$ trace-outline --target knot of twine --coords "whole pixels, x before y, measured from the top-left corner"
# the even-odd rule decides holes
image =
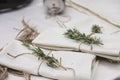
[[[8,77],[8,73],[7,68],[0,65],[0,80],[4,80]]]

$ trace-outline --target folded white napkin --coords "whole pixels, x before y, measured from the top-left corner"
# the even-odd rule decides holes
[[[21,42],[14,40],[16,41],[14,41],[5,48],[4,49],[0,54],[0,64],[16,70],[24,71],[32,74],[39,75],[39,74],[46,77],[55,79],[64,80],[89,80],[91,79],[92,71],[91,69],[93,68],[93,61],[95,58],[95,56],[90,54],[86,54],[78,52],[61,51],[52,51],[50,54],[51,57],[52,55],[52,53],[54,57],[59,60],[60,57],[62,60],[62,65],[65,67],[71,68],[74,70],[69,69],[65,70],[60,68],[56,68],[56,69],[50,67],[45,64],[47,63],[43,62],[41,65],[42,60],[40,59],[39,61],[38,59],[35,55],[31,54],[31,51],[29,50],[24,46],[23,46]],[[14,58],[8,55],[8,53],[14,56],[24,53],[30,53],[30,54],[28,54],[22,55],[16,58]],[[48,52],[49,51],[43,50],[45,54],[48,54]],[[40,64],[41,64],[39,71],[38,69]],[[75,70],[75,74],[74,72]]]
[[[119,6],[118,2],[119,0],[114,1],[112,0],[108,1],[106,0],[94,1],[96,0],[92,1],[89,1],[85,0],[87,1],[75,0],[66,0],[67,3],[70,3],[68,4],[74,8],[79,11],[84,11],[82,12],[89,14],[87,15],[96,16],[98,18],[99,16],[100,19],[107,20],[112,23],[115,24],[120,25],[120,21],[119,18],[120,20],[119,16],[118,18],[120,11],[117,10],[119,9],[118,6]],[[108,9],[109,6],[109,11]]]
[[[86,18],[86,20],[80,22],[72,23],[66,23],[66,27],[68,28],[66,29],[65,28],[51,28],[47,30],[42,33],[34,40],[33,39],[33,43],[40,47],[45,48],[59,50],[67,50],[80,51],[94,54],[98,56],[104,57],[110,59],[120,61],[120,36],[119,38],[120,33],[112,33],[117,29],[108,24],[103,23],[105,22],[101,22],[98,20],[90,18],[92,17],[87,17],[89,18]],[[92,33],[91,32],[92,24],[93,25],[96,24],[102,26],[101,31],[102,29],[102,33],[100,34],[96,34],[91,37],[95,37],[94,36],[101,39],[103,44],[105,45],[98,45],[100,46],[93,45],[93,49],[91,51],[91,46],[83,44],[80,45],[80,43],[65,37],[64,33],[67,31],[67,30],[68,29],[72,27],[73,29],[74,27],[77,28],[80,32],[88,34]]]

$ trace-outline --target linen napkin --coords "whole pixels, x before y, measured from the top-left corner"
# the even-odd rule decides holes
[[[119,38],[120,33],[112,33],[117,29],[115,28],[110,25],[96,19],[92,19],[91,17],[87,17],[89,18],[85,18],[87,19],[80,22],[72,23],[67,23],[64,25],[68,28],[61,28],[55,27],[57,28],[51,28],[47,30],[40,34],[37,38],[33,40],[33,43],[40,47],[49,49],[60,50],[66,50],[77,51],[81,51],[87,53],[89,53],[99,56],[113,60],[118,61],[120,61],[120,36]],[[100,34],[96,34],[91,37],[96,37],[101,39],[103,44],[105,45],[98,45],[100,46],[94,45],[93,44],[93,48],[91,51],[91,46],[83,44],[80,45],[80,42],[77,42],[68,38],[66,38],[64,34],[67,30],[67,29],[71,28],[75,28],[79,30],[82,33],[88,34],[87,35],[91,33],[91,29],[94,24],[100,25],[102,28],[101,27],[102,33]]]
[[[31,55],[31,51],[29,50],[24,46],[22,44],[20,41],[14,40],[12,43],[8,44],[9,45],[5,48],[4,49],[0,54],[0,64],[16,70],[22,71],[32,74],[36,75],[40,75],[46,77],[54,79],[63,80],[90,80],[92,75],[93,63],[94,59],[95,61],[95,56],[90,54],[86,54],[79,52],[60,51],[52,51],[49,55],[49,56],[53,56],[52,55],[57,59],[61,58],[61,63],[64,67],[71,68],[74,70],[69,69],[65,70],[60,68],[52,68],[46,65],[47,64],[40,59],[39,61],[38,59],[35,55]],[[23,53],[27,53],[29,54],[22,55],[18,57],[14,58],[9,55],[8,54],[8,53],[14,56],[15,56],[19,55]],[[46,55],[50,51],[42,49]],[[39,65],[41,64],[41,66]],[[40,66],[40,69],[39,67]]]
[[[118,11],[119,7],[118,8],[119,4],[118,5],[119,1],[119,0],[114,1],[110,0],[112,1],[103,0],[99,1],[100,2],[93,0],[94,1],[89,1],[85,0],[85,1],[80,0],[82,1],[78,0],[66,0],[66,3],[70,6],[79,11],[81,11],[91,16],[93,16],[102,20],[114,26],[115,28],[115,26],[120,28],[120,22],[119,18],[120,20],[119,15],[120,12]],[[109,11],[108,9],[109,7]]]

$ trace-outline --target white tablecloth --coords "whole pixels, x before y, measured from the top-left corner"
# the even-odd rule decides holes
[[[24,16],[25,21],[27,21],[30,25],[34,26],[39,30],[37,31],[41,32],[48,28],[56,26],[57,24],[50,23],[50,22],[53,22],[53,20],[47,20],[51,26],[48,26],[49,24],[46,24],[45,16],[46,16],[44,9],[44,6],[41,7],[42,3],[42,0],[34,0],[30,5],[26,7],[16,11],[0,14],[0,47],[6,46],[11,40],[15,39],[15,37],[18,32],[13,28],[17,28],[21,29],[22,27],[21,21],[23,18]],[[108,18],[120,24],[120,0],[88,0],[79,0],[81,3],[83,5],[90,8],[92,10],[97,11],[95,12],[99,13],[107,18]],[[95,74],[95,79],[93,80],[113,80],[115,77],[120,76],[120,64],[113,64],[108,62],[102,61],[101,60],[99,66],[98,64],[97,72]],[[11,74],[10,73],[8,80],[24,80],[24,78],[15,76]],[[31,80],[47,80],[47,79],[35,77],[33,76]],[[66,11],[67,13],[67,8]],[[44,17],[44,21],[43,19]]]

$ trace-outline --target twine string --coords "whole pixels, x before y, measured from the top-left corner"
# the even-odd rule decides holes
[[[39,72],[42,65],[45,61],[44,59],[39,65],[37,70],[37,74],[40,75],[40,72]],[[51,49],[47,55],[48,56],[52,53]]]

